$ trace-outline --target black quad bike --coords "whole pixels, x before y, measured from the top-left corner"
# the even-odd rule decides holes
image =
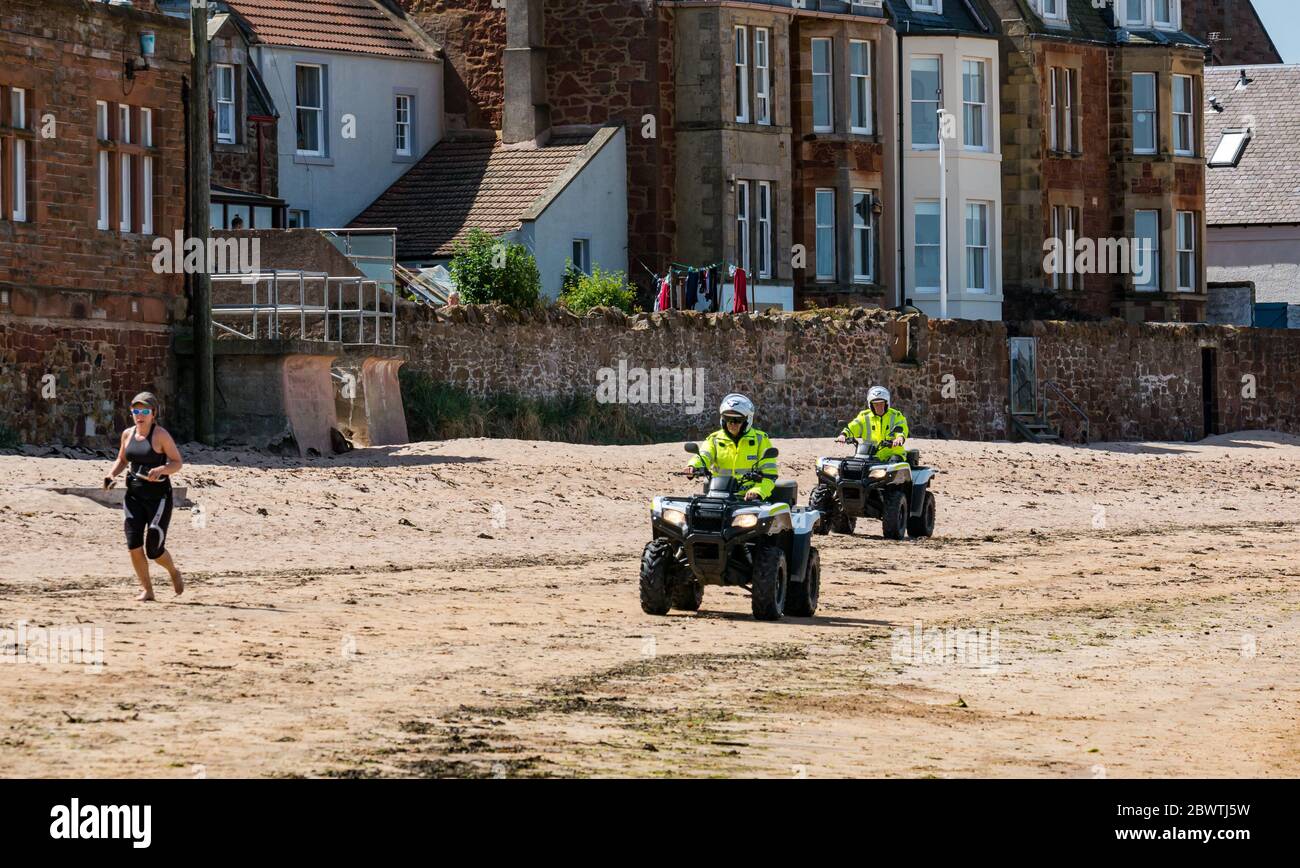
[[[750,589],[754,618],[761,620],[780,620],[785,614],[810,618],[817,608],[820,588],[820,563],[817,549],[810,544],[818,512],[797,506],[797,482],[778,481],[770,502],[746,501],[738,490],[742,483],[763,478],[757,470],[738,476],[714,476],[704,468],[690,475],[705,478],[703,493],[688,497],[656,496],[652,502],[652,539],[644,548],[640,573],[641,607],[647,614],[664,615],[672,608],[694,611],[701,607],[704,585],[737,586]],[[686,451],[698,454],[698,444],[687,443]],[[771,447],[762,457],[775,458],[779,452]]]
[[[876,457],[877,451],[888,443],[871,443],[848,439],[847,443],[857,447],[855,455],[848,458],[819,458],[817,464],[818,484],[810,494],[809,507],[824,516],[815,529],[819,535],[832,531],[843,534],[853,534],[857,519],[863,517],[881,519],[884,538],[901,541],[905,534],[915,538],[932,536],[935,523],[935,497],[928,487],[936,470],[921,466],[919,450],[907,450],[906,460],[881,463]]]

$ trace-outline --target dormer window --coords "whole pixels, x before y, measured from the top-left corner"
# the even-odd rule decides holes
[[[1181,0],[1117,0],[1122,11],[1122,25],[1131,28],[1150,28],[1176,30],[1181,27]]]
[[[1067,0],[1034,0],[1035,11],[1048,23],[1058,23],[1067,21],[1067,14],[1066,10]]]
[[[928,12],[938,14],[942,14],[942,0],[909,0],[909,4],[912,10],[916,12]]]

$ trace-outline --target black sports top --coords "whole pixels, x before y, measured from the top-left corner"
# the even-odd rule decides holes
[[[135,430],[131,431],[125,454],[128,461],[131,474],[139,478],[139,482],[146,482],[145,477],[151,469],[164,466],[169,462],[166,455],[154,450],[152,440],[157,427],[156,423],[151,426],[148,434],[144,440],[137,440]],[[164,477],[161,483],[169,483],[169,477]]]

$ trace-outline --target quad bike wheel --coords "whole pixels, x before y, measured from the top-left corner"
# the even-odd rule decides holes
[[[755,548],[751,581],[752,612],[755,619],[773,621],[782,619],[785,609],[788,585],[788,571],[784,552],[780,546],[773,544],[760,544]]]
[[[662,539],[656,539],[648,543],[644,548],[640,572],[640,595],[643,612],[653,615],[666,615],[670,608],[671,602],[668,590],[670,571],[675,562],[672,542]]]
[[[934,495],[926,490],[921,515],[917,517],[909,517],[907,523],[907,531],[909,536],[913,538],[930,537],[934,531],[936,508]]]
[[[820,580],[820,562],[818,550],[815,547],[811,549],[804,582],[789,583],[786,607],[786,614],[798,617],[811,617],[815,614],[819,600]]]
[[[698,611],[702,603],[704,591],[703,585],[699,582],[686,570],[679,569],[671,585],[670,594],[672,608],[685,611]]]
[[[815,533],[824,535],[832,531],[839,534],[852,534],[856,523],[856,518],[846,515],[837,500],[834,486],[819,484],[811,493],[808,506],[819,511],[823,514],[814,528]]]
[[[885,492],[882,518],[883,534],[885,538],[895,540],[902,540],[906,533],[908,521],[908,506],[907,499],[900,487],[895,486],[890,488]]]

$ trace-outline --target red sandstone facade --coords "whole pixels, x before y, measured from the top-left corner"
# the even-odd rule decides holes
[[[0,38],[0,82],[5,110],[0,117],[5,207],[0,219],[0,440],[94,442],[126,424],[125,403],[136,392],[147,388],[161,395],[165,414],[174,408],[171,326],[185,311],[182,275],[154,273],[152,242],[184,228],[185,135],[181,85],[190,60],[186,23],[157,13],[151,1],[124,8],[72,0],[5,0]],[[139,59],[140,31],[153,31],[157,50],[148,70],[125,77],[127,59]],[[20,164],[24,219],[15,219],[15,170]],[[21,118],[12,110],[19,91],[25,110]]]

